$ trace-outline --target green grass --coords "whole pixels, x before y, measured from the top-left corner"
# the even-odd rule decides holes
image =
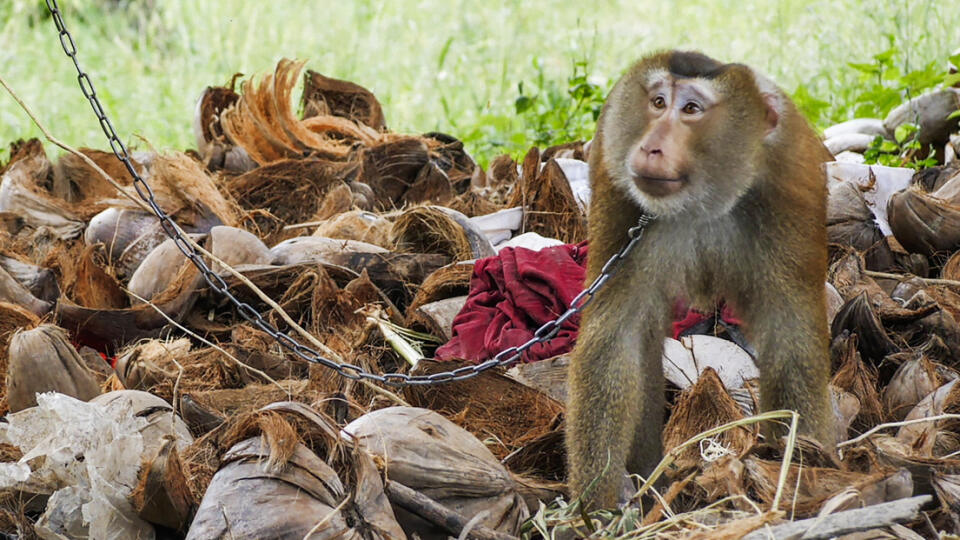
[[[83,66],[89,71],[122,139],[135,142],[140,134],[158,148],[184,149],[194,146],[191,125],[195,100],[206,85],[225,84],[235,72],[254,74],[270,71],[281,56],[309,59],[308,67],[334,77],[349,79],[370,88],[382,101],[389,126],[397,132],[445,131],[465,139],[469,149],[484,159],[505,150],[516,153],[532,143],[529,127],[513,108],[521,80],[526,94],[565,87],[575,61],[586,61],[589,79],[605,89],[634,59],[655,48],[696,48],[724,60],[745,62],[766,72],[788,90],[827,103],[811,120],[821,126],[851,117],[858,94],[859,75],[847,62],[870,62],[872,55],[895,45],[901,53],[895,60],[904,73],[935,60],[939,67],[960,43],[960,12],[941,0],[832,0],[828,1],[770,0],[571,2],[564,0],[489,1],[435,0],[274,2],[159,0],[61,0],[69,29],[73,30]],[[55,134],[73,144],[103,148],[107,145],[77,85],[72,66],[60,49],[55,29],[40,0],[0,0],[0,74],[32,105]],[[39,133],[6,94],[0,96],[0,144]],[[574,132],[589,133],[593,126],[587,117]],[[533,87],[542,74],[544,89]]]

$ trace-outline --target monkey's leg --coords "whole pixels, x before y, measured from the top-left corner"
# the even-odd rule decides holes
[[[660,362],[667,303],[642,298],[627,284],[634,281],[625,270],[609,282],[585,314],[569,373],[570,398],[567,413],[566,438],[569,467],[569,486],[573,497],[583,495],[592,482],[597,482],[586,498],[591,508],[614,507],[618,502],[624,470],[651,467],[660,457],[660,428],[662,424],[663,392]],[[642,315],[660,312],[665,314],[647,320]],[[647,329],[660,328],[659,333]]]
[[[796,410],[800,415],[799,431],[815,438],[829,449],[835,445],[834,419],[829,394],[829,332],[826,324],[824,285],[801,275],[789,280],[789,271],[780,272],[772,268],[764,276],[756,276],[752,293],[748,295],[741,314],[747,324],[748,334],[757,346],[757,358],[760,377],[761,409],[765,411],[780,409]],[[782,435],[785,431],[776,428],[765,431],[774,435]]]

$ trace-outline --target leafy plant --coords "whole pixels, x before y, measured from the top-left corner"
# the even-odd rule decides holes
[[[876,164],[894,167],[909,167],[917,170],[937,165],[937,161],[934,156],[934,151],[931,145],[924,159],[916,159],[922,147],[916,136],[919,130],[919,126],[912,123],[905,123],[896,128],[893,141],[887,140],[882,136],[878,136],[872,141],[871,146],[864,152],[865,164]]]
[[[526,93],[524,82],[518,84],[518,95],[514,102],[515,110],[524,122],[525,139],[531,144],[545,146],[588,138],[592,136],[598,118],[602,109],[607,90],[605,86],[591,80],[589,73],[589,63],[585,60],[573,61],[571,75],[567,78],[565,88],[558,81],[546,78],[541,62],[534,62],[534,67],[537,71],[537,76],[533,85],[534,93]],[[526,90],[530,90],[532,85],[527,85]]]

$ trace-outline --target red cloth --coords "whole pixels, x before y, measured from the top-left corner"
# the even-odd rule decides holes
[[[537,328],[561,315],[584,287],[587,242],[574,245],[568,244],[535,251],[524,248],[505,248],[496,256],[478,260],[475,264],[467,300],[460,312],[453,320],[452,339],[436,350],[435,359],[442,361],[461,359],[477,363],[490,359],[506,348],[521,345],[530,339]],[[580,316],[575,315],[563,325],[556,336],[544,344],[534,345],[523,358],[527,363],[571,352],[578,333]],[[690,308],[685,302],[678,302],[673,329],[674,338],[708,317]],[[729,324],[740,324],[728,307],[722,306],[721,317]]]
[[[533,332],[543,324],[560,316],[583,287],[587,249],[586,242],[580,244],[555,246],[536,251],[524,248],[503,248],[497,256],[478,260],[475,264],[468,297],[465,305],[453,321],[453,338],[435,352],[435,359],[442,360],[463,359],[475,362],[488,360],[504,349],[521,345],[533,337]],[[571,351],[579,326],[579,314],[563,325],[557,335],[546,343],[533,346],[523,358],[528,362],[547,358]]]

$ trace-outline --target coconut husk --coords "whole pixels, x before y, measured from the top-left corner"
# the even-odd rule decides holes
[[[86,205],[94,205],[106,199],[119,197],[117,190],[103,178],[81,158],[71,153],[66,153],[60,156],[53,169],[54,176],[51,194],[69,203],[82,203]],[[87,148],[80,148],[79,151],[93,161],[120,185],[131,185],[134,179],[125,166],[113,153]],[[131,159],[132,164],[139,174],[143,175],[145,171],[143,165],[135,160]]]
[[[960,421],[947,419],[934,422],[925,422],[902,426],[897,433],[897,440],[910,448],[914,455],[928,457],[941,457],[960,450]],[[906,421],[943,414],[954,414],[960,411],[960,386],[953,380],[941,386],[923,398],[905,417]]]
[[[585,142],[581,140],[554,145],[549,147],[543,151],[541,160],[545,162],[555,158],[575,159],[582,161],[586,161],[586,155],[584,151]]]
[[[862,294],[866,294],[868,303],[883,323],[903,323],[913,321],[936,311],[938,307],[935,302],[906,307],[900,302],[891,297],[890,293],[879,285],[875,280],[865,274],[864,261],[861,255],[854,250],[845,250],[830,266],[828,273],[828,282],[832,284],[843,298],[849,303]],[[893,281],[890,285],[895,287],[898,282]]]
[[[878,362],[889,354],[897,352],[900,348],[890,337],[870,303],[867,293],[863,291],[860,295],[846,302],[834,318],[831,327],[831,332],[834,337],[838,336],[843,330],[848,330],[858,336],[859,350],[866,358]]]
[[[404,192],[399,201],[401,206],[424,203],[445,204],[452,200],[456,194],[449,176],[434,161],[429,161],[419,172],[410,186]]]
[[[193,127],[198,151],[205,166],[210,170],[222,170],[231,174],[242,174],[258,166],[242,147],[236,146],[227,138],[220,123],[220,114],[238,101],[239,95],[233,89],[238,73],[234,78],[230,88],[222,87],[207,87],[199,98],[195,109]]]
[[[217,188],[212,178],[204,171],[201,163],[184,153],[162,154],[156,158],[151,168],[150,184],[163,209],[168,213],[176,216],[178,225],[192,227],[191,232],[204,232],[214,225],[222,224],[232,226],[238,224],[240,213],[235,203],[227,199]]]
[[[376,214],[360,210],[351,210],[330,218],[320,225],[313,234],[313,236],[339,239],[354,240],[376,245],[386,249],[392,248],[391,235],[392,224],[384,218]]]
[[[361,153],[363,164],[361,181],[371,187],[376,197],[376,205],[381,208],[391,208],[399,205],[403,196],[416,182],[422,171],[430,163],[428,147],[419,137],[404,137],[363,149]]]
[[[450,510],[466,516],[482,515],[478,524],[509,534],[516,534],[529,513],[515,482],[486,446],[469,433],[434,411],[409,407],[391,407],[369,413],[346,426],[344,430],[362,448],[374,456],[391,480],[422,493]],[[415,515],[394,507],[397,517],[407,534],[419,533],[431,539],[442,532]],[[464,486],[472,486],[468,492]]]
[[[10,338],[9,357],[6,380],[7,400],[10,412],[15,412],[37,405],[36,393],[55,391],[83,400],[87,400],[101,394],[95,377],[90,373],[81,357],[70,343],[69,336],[62,328],[45,324],[30,330],[18,331]]]
[[[902,363],[882,392],[882,399],[887,418],[892,421],[902,420],[918,402],[937,388],[941,382],[934,365],[926,356],[921,355]]]
[[[9,369],[9,354],[2,354],[3,351],[8,351],[9,342],[14,333],[20,329],[29,330],[39,325],[40,319],[31,312],[17,305],[0,302],[0,374],[6,379]],[[9,410],[7,402],[7,394],[8,386],[5,382],[0,388],[0,415],[5,415]]]
[[[468,260],[492,256],[496,253],[486,236],[464,215],[444,207],[436,206],[425,206],[409,209],[395,219],[392,230],[392,239],[398,250],[408,253],[439,253],[447,255],[457,261]]]
[[[478,437],[486,438],[493,436],[497,442],[488,447],[499,459],[552,430],[558,416],[564,409],[562,404],[531,388],[527,387],[500,374],[488,371],[470,379],[437,386],[420,387],[416,386],[404,387],[404,395],[412,405],[438,411]],[[437,362],[430,360],[420,360],[413,374],[426,374],[448,371],[461,366],[455,362]]]
[[[698,434],[723,424],[745,418],[738,404],[730,397],[716,372],[711,368],[706,368],[692,387],[681,394],[663,430],[663,438],[664,452],[668,452]],[[749,429],[737,427],[717,436],[716,440],[736,455],[741,455],[756,443],[756,433]],[[679,476],[690,469],[699,466],[702,461],[699,448],[693,447],[677,456],[675,462],[677,469],[671,473]]]
[[[266,210],[284,224],[294,224],[309,221],[317,212],[327,190],[342,183],[351,183],[359,172],[358,164],[351,162],[338,162],[315,158],[280,160],[226,181],[225,189],[246,211]],[[271,233],[276,231],[266,227],[261,233]]]
[[[325,116],[329,115],[341,117],[363,124],[378,131],[386,131],[386,125],[381,105],[374,95],[367,89],[352,82],[328,77],[311,70],[307,70],[304,77],[304,86],[301,102],[304,120],[315,116]]]
[[[84,232],[84,243],[90,246],[99,245],[103,251],[107,266],[112,267],[118,276],[122,277],[131,275],[150,252],[168,238],[155,215],[141,210],[119,207],[110,207],[93,217]]]
[[[586,239],[586,217],[580,209],[564,173],[555,160],[549,161],[540,169],[541,160],[538,149],[534,147],[525,156],[522,168],[523,172],[507,203],[507,207],[520,206],[525,208],[523,232],[532,231],[550,238],[556,238],[565,243],[576,243]]]
[[[86,345],[100,351],[114,352],[132,341],[144,338],[156,337],[162,328],[168,324],[168,317],[178,322],[188,315],[198,296],[197,287],[203,278],[193,265],[183,264],[170,286],[152,298],[152,305],[142,304],[120,309],[92,308],[79,305],[63,296],[58,303],[55,311],[58,324],[69,330],[79,344]],[[154,307],[158,308],[164,315],[158,314]]]
[[[159,450],[154,454],[146,459],[141,470],[138,483],[130,495],[132,506],[140,517],[149,522],[175,530],[184,530],[193,507],[196,503],[190,491],[175,440],[169,438],[164,440]]]
[[[47,227],[59,240],[68,240],[79,236],[83,229],[83,216],[79,215],[73,205],[55,197],[44,187],[50,174],[51,165],[40,145],[27,144],[22,151],[18,153],[18,159],[7,164],[0,178],[0,212],[8,212],[21,218],[25,224],[33,228]],[[95,214],[100,209],[94,209],[90,215]]]
[[[939,146],[947,142],[949,135],[957,129],[958,122],[956,118],[948,119],[949,115],[960,108],[960,89],[954,88],[938,89],[913,98],[890,111],[882,123],[889,133],[893,134],[898,126],[907,123],[916,123],[919,127],[916,137],[917,141],[925,148],[931,144]]]
[[[325,221],[346,212],[350,211],[356,204],[355,197],[348,184],[341,181],[333,187],[329,188],[324,196],[320,205],[310,222]]]
[[[64,297],[84,308],[101,309],[122,309],[130,305],[126,294],[116,280],[101,268],[93,258],[97,246],[86,246],[77,242],[72,248],[62,251],[55,266],[61,276]]]
[[[425,304],[418,306],[407,318],[404,324],[414,330],[423,331],[437,337],[446,342],[452,338],[452,330],[453,320],[459,313],[466,303],[467,296],[463,295]]]
[[[883,470],[868,474],[818,467],[802,466],[798,464],[791,464],[780,500],[786,502],[797,517],[808,517],[816,514],[833,495],[848,489],[858,490],[865,503],[876,504],[886,500],[882,489],[875,489],[883,486],[885,481],[895,476],[895,471]],[[743,460],[745,484],[764,507],[769,508],[776,494],[781,466],[780,461],[769,461],[750,457]]]
[[[884,238],[868,206],[858,185],[852,182],[834,182],[830,185],[827,209],[827,229],[829,241],[861,250],[866,250]]]
[[[493,201],[482,193],[477,188],[472,188],[449,202],[448,207],[453,210],[460,212],[469,217],[473,217],[490,214],[502,209],[504,205]]]
[[[445,173],[455,193],[463,193],[472,185],[474,176],[484,173],[470,155],[466,152],[462,141],[446,133],[432,132],[422,135],[430,150],[431,158]]]
[[[278,380],[276,384],[270,383],[263,384],[251,383],[242,388],[232,389],[197,390],[182,395],[180,399],[182,404],[187,400],[192,401],[195,407],[201,408],[222,418],[230,418],[251,413],[271,403],[282,401],[297,401],[308,405],[321,399],[322,394],[311,388],[308,380]]]
[[[909,251],[931,256],[935,255],[945,257],[960,247],[960,202],[960,175],[954,175],[935,191],[927,192],[919,184],[915,184],[891,197],[888,207],[890,225],[897,240]]]
[[[468,294],[474,265],[470,263],[457,263],[441,267],[428,275],[422,282],[407,311],[408,316],[422,305],[457,296],[462,296]]]
[[[116,362],[115,371],[124,388],[139,390],[148,390],[168,379],[177,377],[180,373],[180,369],[177,364],[183,362],[190,351],[191,345],[188,338],[180,338],[173,340],[164,340],[152,339],[139,342],[120,353]]]
[[[28,287],[13,277],[4,267],[0,266],[0,302],[13,304],[21,307],[38,316],[42,316],[49,312],[53,306],[53,302],[37,298]]]
[[[273,256],[265,244],[257,237],[248,231],[234,227],[222,226],[217,226],[210,229],[206,244],[207,250],[215,257],[231,267],[242,265],[263,265],[272,263]],[[225,272],[224,267],[219,262],[207,261],[212,270],[219,273]]]
[[[883,417],[883,411],[877,389],[877,377],[875,369],[863,362],[857,348],[857,336],[852,336],[846,343],[837,369],[831,381],[832,385],[855,396],[860,401],[860,411],[852,425],[857,430],[866,430],[881,422]]]

